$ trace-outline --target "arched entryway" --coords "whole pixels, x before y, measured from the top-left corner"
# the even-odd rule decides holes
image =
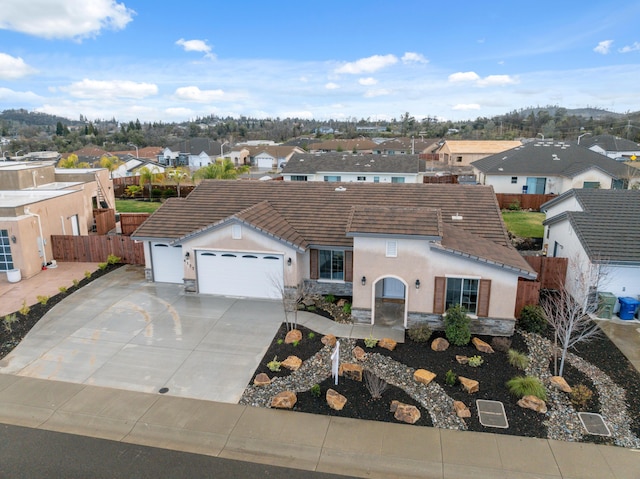
[[[404,328],[406,321],[407,284],[399,278],[391,276],[387,276],[377,280],[374,286],[375,294],[373,308],[373,324],[381,326],[396,327]]]

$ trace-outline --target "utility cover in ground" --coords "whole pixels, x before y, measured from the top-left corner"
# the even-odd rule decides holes
[[[478,412],[480,423],[486,427],[509,428],[503,403],[498,401],[484,400],[476,400],[476,405]]]
[[[611,436],[611,433],[606,424],[603,418],[600,414],[592,413],[580,412],[578,414],[583,425],[589,434],[595,435],[606,436]]]

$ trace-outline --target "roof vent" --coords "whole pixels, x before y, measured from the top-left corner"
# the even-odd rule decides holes
[[[504,171],[504,168],[503,167],[499,167],[498,170],[499,171]]]
[[[303,162],[304,162],[304,158],[302,158],[298,161]]]
[[[555,154],[554,155],[553,153],[552,158],[554,161],[558,161],[561,159]]]
[[[345,191],[346,191],[346,188],[341,186],[340,187],[336,187],[335,190],[336,191],[340,192]]]
[[[455,221],[459,221],[463,220],[463,216],[462,216],[457,213],[455,214],[457,215],[452,215],[451,219]]]

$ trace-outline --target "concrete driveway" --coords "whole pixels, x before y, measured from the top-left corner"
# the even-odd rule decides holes
[[[87,285],[58,304],[36,325],[18,347],[0,362],[0,373],[146,392],[157,392],[162,388],[169,388],[168,395],[232,403],[236,404],[284,318],[281,302],[185,294],[180,285],[147,283],[141,267],[125,266]]]

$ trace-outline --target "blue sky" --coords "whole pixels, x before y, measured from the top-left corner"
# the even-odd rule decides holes
[[[426,116],[454,120],[488,117],[531,106],[555,104],[568,108],[597,107],[623,113],[640,109],[640,1],[597,2],[560,1],[505,2],[403,0],[394,2],[373,0],[257,1],[60,0],[2,0],[0,11],[0,109],[23,108],[79,119],[80,113],[88,118],[174,122],[207,115],[232,116],[387,120],[408,113],[420,119]]]

